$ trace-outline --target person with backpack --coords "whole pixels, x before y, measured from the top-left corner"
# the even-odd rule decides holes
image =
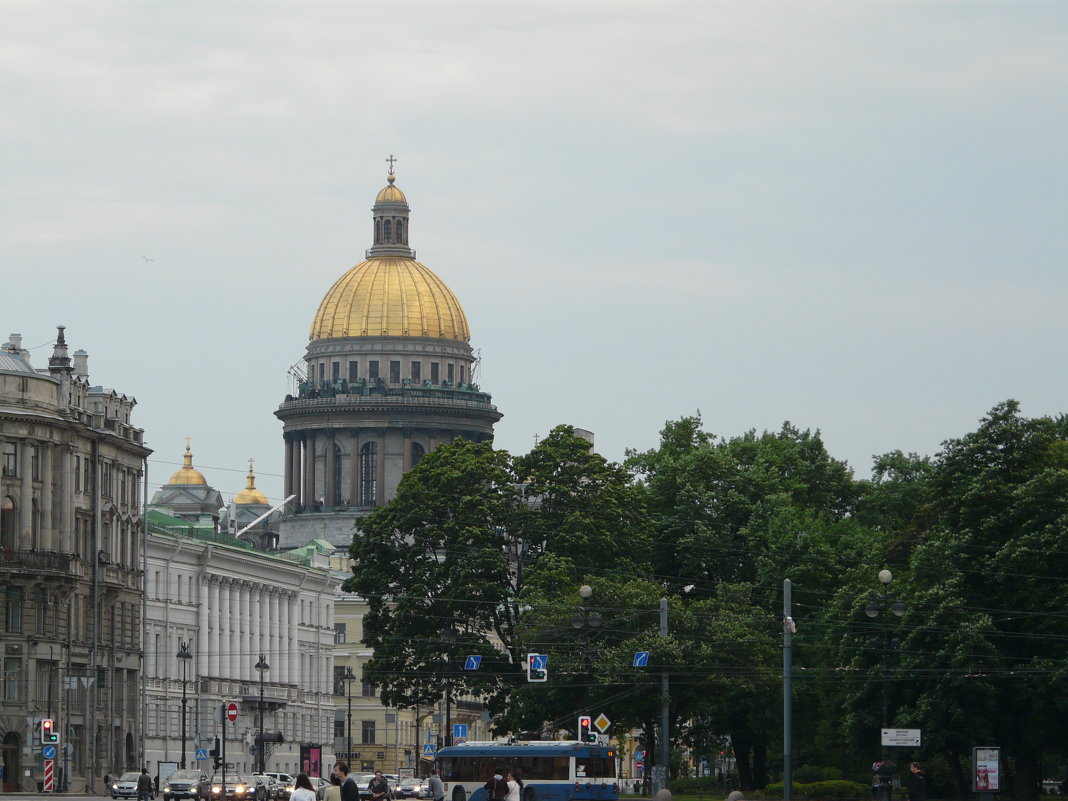
[[[509,791],[508,784],[500,772],[496,772],[484,786],[487,791],[491,801],[506,801]]]

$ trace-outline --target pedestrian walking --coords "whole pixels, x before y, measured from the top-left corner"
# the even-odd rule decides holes
[[[138,801],[149,801],[153,793],[153,784],[152,779],[146,768],[142,768],[141,774],[138,778],[136,786],[138,797]]]
[[[333,774],[339,781],[341,786],[340,791],[340,797],[341,801],[360,801],[359,794],[359,789],[355,780],[350,776],[348,763],[344,762],[338,762],[334,767]]]
[[[913,761],[910,765],[910,775],[907,786],[907,792],[909,801],[926,801],[926,776],[919,763]]]
[[[317,801],[317,797],[307,774],[302,772],[298,776],[295,782],[294,789],[290,797],[290,801]]]

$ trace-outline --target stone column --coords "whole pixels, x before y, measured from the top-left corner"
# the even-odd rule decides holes
[[[252,620],[250,612],[250,585],[246,582],[242,582],[240,586],[240,635],[241,669],[240,674],[243,680],[251,681],[256,673],[254,666],[256,660],[252,655],[252,630],[251,626]]]
[[[303,436],[299,434],[293,434],[294,446],[292,457],[293,483],[291,491],[297,495],[295,503],[298,508],[305,505],[303,490],[303,473],[302,469],[303,461]]]
[[[198,575],[199,589],[198,630],[196,661],[197,665],[196,670],[197,676],[206,675],[208,671],[208,656],[210,652],[209,635],[209,583],[207,575]]]
[[[208,650],[209,654],[208,669],[208,674],[214,677],[220,676],[221,666],[220,658],[222,645],[221,630],[221,616],[220,583],[217,577],[209,576],[209,617],[211,625]]]
[[[291,435],[286,434],[284,438],[285,447],[284,468],[284,488],[283,497],[287,497],[292,494],[293,480],[292,466],[293,450],[293,443]]]
[[[336,505],[336,500],[334,492],[335,478],[335,461],[334,454],[335,438],[333,430],[328,430],[325,434],[324,471],[324,490],[323,494],[325,507],[332,509]]]
[[[359,505],[359,456],[360,438],[358,429],[353,429],[350,433],[350,437],[349,444],[350,448],[349,459],[349,506],[354,507]]]
[[[268,641],[269,645],[267,650],[268,662],[272,667],[272,676],[278,682],[278,664],[282,656],[279,640],[279,597],[277,591],[272,590],[269,595],[269,615],[268,619],[269,627]]]
[[[72,546],[73,536],[73,521],[74,499],[72,489],[72,481],[73,459],[71,448],[68,444],[60,449],[59,500],[58,504],[59,510],[60,528],[58,540],[59,550],[64,553],[70,553],[74,550]]]
[[[55,549],[56,543],[53,520],[53,447],[51,443],[41,443],[39,460],[42,485],[40,507],[40,549],[50,551]]]
[[[29,440],[24,440],[20,443],[21,449],[19,513],[19,534],[16,541],[16,549],[26,550],[37,545],[32,538],[32,484],[31,461],[31,447],[34,443]]]
[[[292,649],[292,642],[291,637],[293,624],[291,619],[287,593],[282,593],[279,598],[279,653],[274,665],[276,672],[276,680],[281,683],[289,683],[291,679],[289,668],[289,654]]]
[[[302,494],[305,508],[314,509],[317,499],[315,495],[315,435],[310,432],[305,432],[304,465],[303,487]]]
[[[242,665],[240,629],[240,614],[239,591],[237,582],[231,580],[228,587],[229,607],[229,635],[228,639],[229,655],[229,667],[228,678],[237,680],[242,676]]]
[[[297,596],[295,592],[288,597],[288,612],[290,640],[290,647],[288,653],[289,664],[288,669],[289,681],[307,686],[307,679],[300,676],[298,659],[301,647],[300,639],[298,630],[299,620],[297,613]]]

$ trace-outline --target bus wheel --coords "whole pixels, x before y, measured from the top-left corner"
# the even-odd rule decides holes
[[[452,796],[452,801],[466,801],[467,796],[465,789],[461,786],[459,786],[454,789]]]
[[[534,787],[527,787],[524,791],[523,797],[523,801],[537,801],[537,795],[536,791]]]

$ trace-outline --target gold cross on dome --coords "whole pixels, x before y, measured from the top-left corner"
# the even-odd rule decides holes
[[[248,461],[249,463],[249,473],[251,474],[253,471],[253,464],[254,460],[251,456]]]
[[[389,157],[385,160],[389,165],[388,174],[393,176],[394,172],[394,168],[393,166],[397,160],[391,153]]]
[[[191,437],[187,436],[185,438],[186,446],[186,450],[189,451],[191,442]]]

